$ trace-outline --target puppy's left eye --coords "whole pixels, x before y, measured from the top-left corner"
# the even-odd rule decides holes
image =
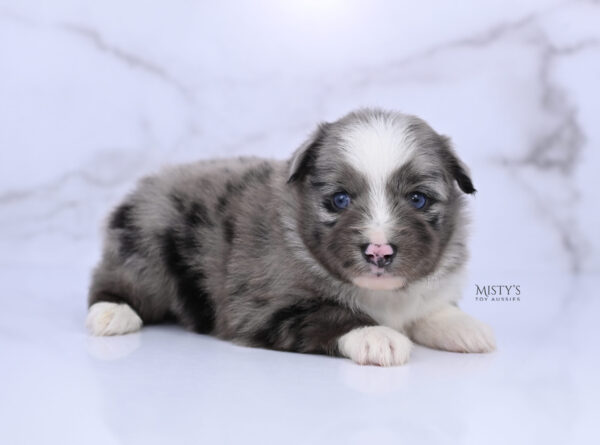
[[[425,207],[428,203],[429,199],[426,195],[420,192],[412,192],[408,197],[409,200],[412,206],[417,209],[421,209]]]
[[[339,192],[334,194],[332,200],[335,207],[339,209],[344,209],[348,207],[350,203],[351,200],[349,195],[345,192]]]

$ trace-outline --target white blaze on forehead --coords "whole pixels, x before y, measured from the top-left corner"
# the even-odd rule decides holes
[[[371,242],[380,244],[387,242],[387,229],[393,222],[390,202],[386,194],[386,185],[392,173],[411,159],[415,148],[407,131],[408,125],[405,119],[397,116],[393,118],[373,116],[369,122],[358,123],[345,132],[343,138],[344,148],[348,162],[357,170],[366,176],[369,186],[369,202],[370,220],[366,229],[366,233]]]

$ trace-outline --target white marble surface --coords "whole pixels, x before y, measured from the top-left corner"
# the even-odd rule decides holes
[[[0,353],[0,428],[7,443],[220,443],[256,440],[261,443],[340,443],[406,439],[410,443],[590,443],[597,432],[598,366],[597,284],[600,270],[598,197],[600,154],[600,6],[599,2],[501,1],[460,3],[369,1],[152,2],[0,1]],[[100,220],[140,176],[167,164],[208,157],[249,154],[286,158],[320,120],[333,120],[354,107],[376,105],[418,114],[453,139],[464,160],[471,166],[479,193],[473,201],[472,271],[463,306],[497,328],[500,350],[491,356],[465,356],[418,349],[408,367],[391,370],[360,368],[341,360],[243,349],[172,327],[156,327],[118,339],[90,339],[82,330],[89,270],[100,256]],[[507,303],[475,302],[475,284],[521,284],[521,302]]]

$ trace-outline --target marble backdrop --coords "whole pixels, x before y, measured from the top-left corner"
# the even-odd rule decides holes
[[[375,0],[231,1],[0,0],[0,383],[0,429],[5,443],[192,443],[249,442],[266,431],[280,443],[354,442],[461,443],[598,443],[600,357],[597,353],[600,268],[600,212],[597,195],[600,183],[600,1],[493,0],[452,2]],[[221,156],[252,154],[286,159],[321,120],[333,120],[359,106],[382,106],[420,115],[440,132],[451,136],[461,156],[471,168],[478,193],[473,199],[472,268],[462,308],[492,325],[498,337],[499,352],[488,355],[457,355],[416,347],[409,366],[389,369],[358,367],[348,361],[243,348],[168,326],[147,327],[139,334],[110,338],[92,338],[84,330],[89,272],[100,255],[100,228],[104,217],[140,177],[168,164]],[[474,285],[521,285],[519,302],[480,302]]]
[[[158,170],[162,165],[212,157],[250,154],[286,158],[321,120],[332,120],[359,106],[380,106],[417,114],[442,133],[450,135],[463,158],[472,169],[478,193],[473,202],[473,276],[510,280],[513,274],[575,274],[600,271],[598,188],[600,128],[600,5],[598,1],[559,2],[549,1],[433,2],[361,1],[257,1],[221,2],[67,1],[41,2],[0,1],[0,266],[51,267],[76,263],[86,270],[99,258],[102,218],[140,176]]]

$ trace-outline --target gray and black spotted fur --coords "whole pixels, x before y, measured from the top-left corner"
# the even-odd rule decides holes
[[[460,221],[463,203],[460,191],[473,194],[474,189],[466,170],[454,154],[447,140],[417,118],[376,110],[360,110],[330,124],[322,124],[289,162],[265,160],[254,158],[203,162],[171,168],[141,180],[137,188],[112,213],[108,222],[102,261],[95,270],[89,296],[89,305],[99,302],[128,303],[146,323],[156,323],[173,318],[189,329],[246,345],[299,352],[337,354],[337,338],[355,328],[377,324],[370,316],[359,311],[352,303],[358,290],[351,282],[351,277],[369,270],[359,247],[368,242],[358,229],[367,212],[367,180],[345,161],[340,149],[341,137],[349,126],[374,118],[394,119],[400,116],[411,124],[407,132],[419,145],[418,155],[398,170],[386,187],[395,200],[394,214],[401,223],[391,239],[399,248],[399,258],[389,268],[413,281],[432,274],[445,258],[453,258],[443,264],[449,269],[462,266],[466,257]],[[426,211],[418,213],[407,204],[405,195],[420,187],[435,199]],[[342,188],[352,196],[352,208],[342,212],[332,206],[331,195]]]

